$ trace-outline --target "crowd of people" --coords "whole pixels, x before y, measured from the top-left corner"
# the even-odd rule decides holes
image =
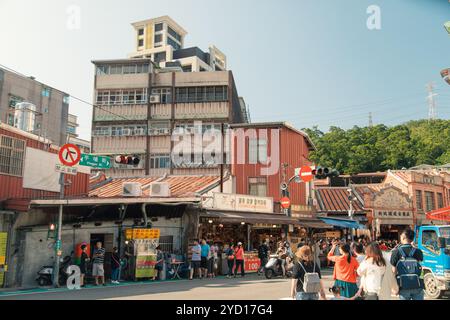
[[[330,246],[321,242],[312,245],[300,245],[295,255],[297,260],[294,266],[294,274],[291,287],[291,297],[298,300],[309,300],[326,299],[325,290],[321,277],[320,263],[313,251],[327,250],[327,260],[334,265],[333,272],[334,285],[329,289],[335,300],[390,300],[392,295],[398,295],[401,300],[424,300],[424,284],[421,275],[421,269],[420,262],[424,260],[422,251],[413,245],[414,231],[407,229],[401,233],[400,243],[379,241],[371,242],[366,239],[359,239],[355,242],[349,242],[336,239],[330,242]],[[390,256],[386,252],[393,244]]]
[[[205,238],[199,241],[195,240],[194,245],[190,248],[192,256],[190,266],[190,272],[189,279],[192,280],[196,272],[199,279],[208,278],[215,278],[217,273],[218,267],[218,260],[219,248],[217,244],[212,242],[208,243]]]

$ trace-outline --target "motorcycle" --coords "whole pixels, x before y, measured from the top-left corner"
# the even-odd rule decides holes
[[[36,280],[39,286],[47,286],[52,285],[53,274],[54,266],[44,266],[37,272],[38,276]],[[72,260],[70,256],[66,256],[63,260],[60,265],[59,277],[58,281],[59,285],[64,285],[66,282],[69,275],[67,272],[67,268],[71,265]]]
[[[264,268],[264,272],[265,276],[267,279],[271,279],[274,277],[278,277],[283,276],[283,271],[281,265],[279,261],[278,255],[270,255],[269,260],[265,266]],[[292,274],[293,265],[294,264],[290,263],[286,265],[285,274],[288,278],[292,277],[293,273]]]

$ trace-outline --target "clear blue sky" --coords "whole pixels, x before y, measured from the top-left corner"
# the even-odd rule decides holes
[[[436,99],[439,117],[450,119],[450,87],[443,82],[439,74],[440,70],[450,66],[450,37],[442,26],[444,22],[450,20],[450,4],[448,0],[262,0],[231,0],[227,1],[201,0],[174,0],[170,1],[130,0],[126,1],[108,0],[43,0],[35,1],[13,0],[0,0],[0,63],[83,99],[92,101],[94,70],[90,60],[122,58],[133,51],[133,29],[130,22],[168,14],[189,32],[185,44],[207,50],[209,44],[214,44],[227,54],[229,67],[233,71],[239,92],[250,106],[253,121],[288,120],[299,128],[317,125],[325,132],[331,124],[347,128],[356,125],[367,125],[369,111],[373,113],[373,123],[397,124],[408,120],[427,117],[426,83],[433,81],[439,94]],[[70,111],[80,117],[80,136],[90,138],[91,107],[72,100]],[[373,4],[381,7],[381,30],[369,31],[366,26],[367,7]],[[81,7],[81,29],[69,30],[66,26],[67,18],[66,9],[71,4]]]

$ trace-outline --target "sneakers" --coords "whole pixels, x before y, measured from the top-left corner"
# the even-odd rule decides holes
[[[119,281],[111,281],[112,284],[119,284]]]

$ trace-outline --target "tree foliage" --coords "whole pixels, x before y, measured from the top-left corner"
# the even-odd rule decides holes
[[[385,171],[389,169],[397,169],[408,168],[422,164],[439,165],[450,163],[450,120],[418,120],[391,127],[380,125],[369,127],[360,127],[356,126],[347,130],[332,126],[327,134],[315,127],[303,130],[309,134],[317,149],[310,154],[310,159],[319,165],[337,168],[341,173],[352,174],[364,172],[370,172]]]

